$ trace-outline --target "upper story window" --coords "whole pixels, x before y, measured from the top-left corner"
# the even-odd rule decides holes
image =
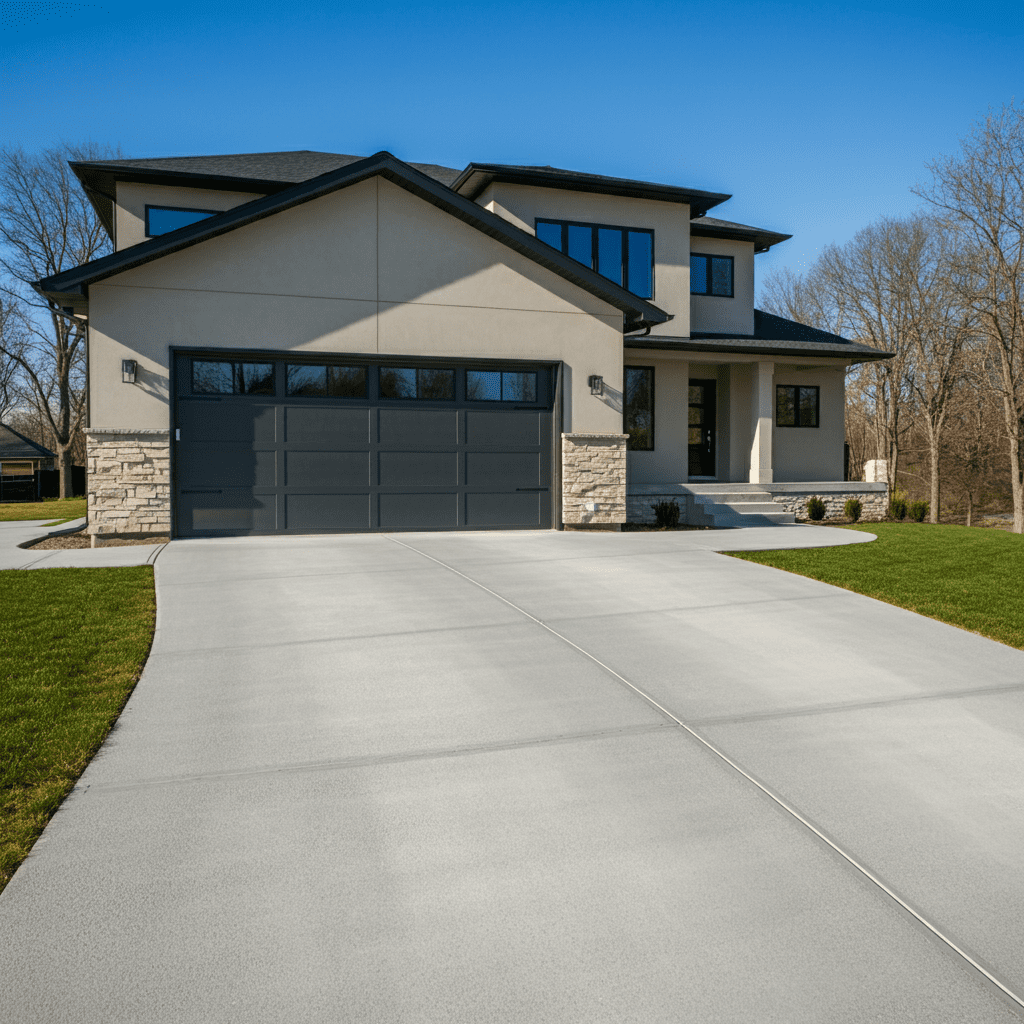
[[[535,226],[537,238],[623,287],[639,297],[649,299],[653,297],[654,275],[654,230],[552,220],[538,219]]]
[[[690,272],[691,294],[730,297],[734,296],[734,257],[706,254],[692,253],[690,259]]]
[[[219,211],[145,205],[145,233],[147,237],[153,237],[167,233],[216,215]]]

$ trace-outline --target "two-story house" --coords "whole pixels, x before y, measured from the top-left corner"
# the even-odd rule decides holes
[[[402,162],[385,151],[368,158],[305,152],[76,163],[73,168],[114,241],[114,253],[36,284],[64,315],[88,319],[89,529],[94,535],[167,532],[181,537],[284,532],[580,527],[616,528],[627,519],[649,519],[652,501],[674,496],[693,523],[784,522],[810,492],[840,500],[852,492],[874,499],[880,486],[844,483],[844,374],[851,363],[886,357],[882,352],[754,310],[754,257],[790,236],[707,216],[729,195],[542,167],[471,164],[464,170]]]

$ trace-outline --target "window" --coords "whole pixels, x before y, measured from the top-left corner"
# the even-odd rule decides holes
[[[367,395],[367,375],[365,367],[354,367],[326,365],[288,364],[286,377],[287,381],[286,389],[289,396],[312,397],[332,397],[365,399]]]
[[[454,400],[454,370],[450,369],[380,367],[380,394],[383,399]]]
[[[537,220],[535,225],[537,238],[623,287],[641,298],[649,299],[653,297],[654,259],[653,254],[654,234],[652,230],[548,220]]]
[[[222,211],[216,211],[146,205],[145,210],[145,233],[148,238],[164,234],[205,219]]]
[[[466,399],[470,401],[496,401],[534,403],[537,399],[537,374],[533,372],[508,372],[467,370],[466,375]]]
[[[192,364],[192,394],[253,395],[275,395],[274,364],[245,362],[196,360]]]
[[[624,433],[628,434],[627,449],[637,451],[654,451],[654,367],[636,367],[626,366],[625,370],[624,405]]]
[[[734,293],[733,284],[734,259],[730,256],[721,256],[692,253],[690,259],[690,270],[691,294],[732,297]]]
[[[779,385],[776,390],[776,425],[780,427],[819,427],[820,389],[816,386],[789,386]]]

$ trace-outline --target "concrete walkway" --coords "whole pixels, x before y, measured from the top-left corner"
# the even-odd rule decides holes
[[[607,1022],[984,1024],[1022,1019],[1021,1007],[998,987],[1024,993],[1024,653],[839,589],[714,553],[715,545],[762,547],[864,538],[846,531],[796,527],[719,533],[584,533],[424,534],[172,542],[157,560],[158,629],[150,662],[116,729],[0,899],[0,1004],[5,1022],[27,1022]]]
[[[85,525],[86,520],[82,518],[56,526],[46,526],[53,520],[0,522],[0,570],[11,569],[72,567],[108,567],[141,565],[153,562],[164,545],[134,545],[99,548],[43,550],[18,547],[24,542],[71,530]]]

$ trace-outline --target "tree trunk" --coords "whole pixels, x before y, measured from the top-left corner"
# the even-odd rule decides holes
[[[1021,450],[1018,438],[1012,433],[1009,439],[1011,471],[1011,483],[1013,506],[1013,519],[1012,532],[1019,534],[1024,534],[1024,454]]]
[[[73,492],[71,457],[71,445],[58,445],[58,456],[57,461],[60,475],[59,480],[59,497],[63,499],[72,498]]]
[[[967,520],[966,524],[968,528],[972,526],[973,500],[973,492],[969,489],[967,492]]]

